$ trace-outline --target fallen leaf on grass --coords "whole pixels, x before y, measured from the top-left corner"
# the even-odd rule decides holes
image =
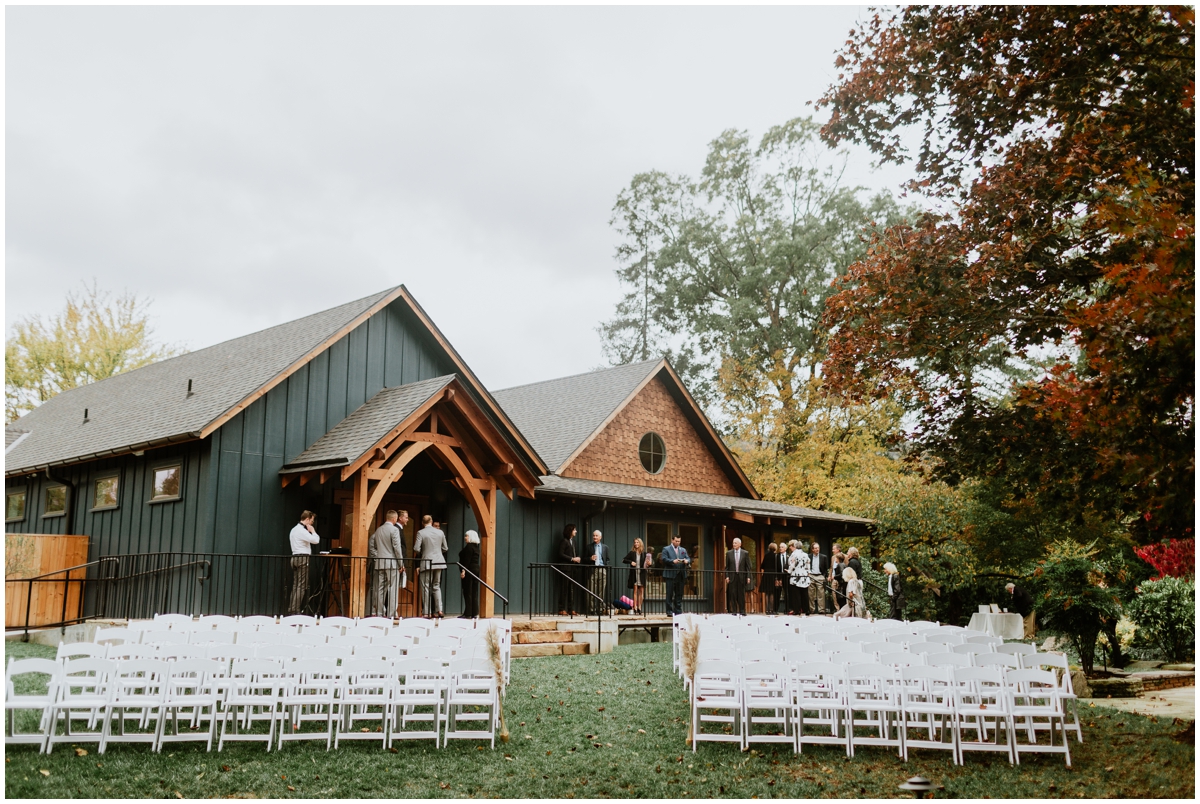
[[[289,785],[287,786],[287,790],[291,791],[295,791],[295,789],[293,786]]]
[[[46,777],[50,777],[50,771],[46,769],[40,769],[39,772],[42,775]]]
[[[224,772],[228,772],[231,770],[231,766],[226,765],[222,765],[221,767],[221,771]]]
[[[85,756],[89,753],[87,750],[82,748],[76,747],[74,750],[76,756],[81,757]]]
[[[636,731],[640,734],[646,734],[646,730],[640,728]]]
[[[388,750],[391,753],[396,754],[400,752],[394,747],[389,747]]]
[[[601,706],[603,707],[599,707],[597,711],[600,712],[601,712],[605,711],[605,707]]]
[[[176,798],[181,799],[184,797],[180,791],[175,791],[174,794]]]
[[[440,782],[439,784],[439,788],[445,790],[450,788],[450,784],[445,782]]]

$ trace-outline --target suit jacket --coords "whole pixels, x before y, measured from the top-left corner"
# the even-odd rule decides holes
[[[682,564],[677,565],[673,562],[676,558],[685,559],[690,559],[686,549],[681,546],[677,548],[670,544],[665,547],[660,555],[660,564],[663,569],[663,577],[667,579],[683,578],[687,578],[687,564]]]
[[[593,543],[589,544],[586,550],[583,554],[581,563],[586,566],[594,568],[598,566],[596,562],[592,560],[592,556],[597,554],[597,548],[604,567],[612,567],[611,553],[607,545],[602,542],[598,544]]]
[[[428,526],[418,531],[414,545],[414,552],[416,556],[422,559],[423,566],[432,569],[444,569],[446,565],[444,555],[449,550],[445,534],[439,529]],[[431,562],[426,566],[425,561]]]
[[[458,562],[461,566],[470,571],[476,575],[480,575],[480,545],[470,543],[466,543],[459,552]]]
[[[740,567],[735,568],[735,551],[731,549],[726,552],[725,561],[725,572],[727,582],[734,584],[740,583],[745,588],[751,581],[754,570],[749,552],[745,550],[740,550]]]
[[[863,580],[863,574],[861,562],[859,558],[850,558],[847,562],[847,566],[854,571],[859,580]]]
[[[556,558],[558,559],[558,563],[573,564],[572,559],[576,557],[577,553],[574,546],[573,539],[561,538],[556,553]]]
[[[823,579],[828,577],[830,565],[829,556],[822,553],[819,556],[818,567],[819,565],[819,573]],[[805,552],[806,558],[811,568],[811,552]]]
[[[385,521],[370,537],[368,548],[368,557],[376,559],[375,569],[379,570],[392,569],[399,569],[401,565],[396,559],[403,559],[403,543],[399,527]]]

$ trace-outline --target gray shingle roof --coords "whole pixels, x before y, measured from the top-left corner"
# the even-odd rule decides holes
[[[552,472],[557,472],[565,461],[608,417],[662,361],[656,359],[495,391],[493,395],[509,417],[525,436]]]
[[[6,436],[13,429],[27,430],[31,434],[6,454],[6,475],[143,446],[193,438],[211,423],[393,292],[394,288],[337,307],[58,394],[6,428]],[[188,379],[193,382],[193,396],[187,397]],[[84,423],[85,408],[90,420]]]
[[[863,524],[870,524],[872,520],[784,504],[732,496],[613,483],[609,482],[555,476],[541,477],[543,487],[538,489],[538,495],[556,493],[573,496],[688,507],[722,511],[737,511],[762,516],[772,516]]]
[[[424,403],[455,379],[455,375],[447,375],[400,386],[383,389],[320,438],[293,461],[283,467],[281,473],[324,467],[344,466],[353,462],[373,447],[380,439],[408,417]]]

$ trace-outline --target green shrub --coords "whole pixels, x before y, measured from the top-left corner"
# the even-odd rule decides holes
[[[1173,662],[1185,661],[1194,657],[1195,649],[1195,581],[1168,576],[1159,580],[1143,582],[1139,587],[1137,595],[1126,607],[1127,615],[1137,624],[1137,638],[1142,644],[1151,646],[1163,659]]]
[[[1069,542],[1055,542],[1048,550],[1049,556],[1038,563],[1033,575],[1036,590],[1035,605],[1039,619],[1044,627],[1067,637],[1075,649],[1085,674],[1093,671],[1097,638],[1107,623],[1115,624],[1120,615],[1119,599],[1108,586],[1103,565],[1094,560],[1095,551],[1092,545],[1084,546]]]

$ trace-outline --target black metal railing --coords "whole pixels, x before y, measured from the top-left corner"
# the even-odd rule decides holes
[[[454,561],[436,571],[426,562],[413,559],[374,559],[337,553],[316,554],[295,562],[295,556],[164,552],[102,557],[94,562],[27,579],[6,579],[7,583],[25,584],[25,631],[32,627],[57,627],[92,619],[144,619],[167,613],[277,616],[292,613],[352,616],[377,615],[407,617],[436,613],[435,590],[441,593],[440,607],[444,610],[450,591],[450,578],[469,571]],[[62,612],[57,622],[30,622],[34,584],[58,584],[64,586]],[[472,571],[470,577],[499,600],[507,617],[509,599]],[[68,598],[78,602],[78,611],[67,612]],[[68,584],[79,584],[77,596],[68,594]],[[428,584],[420,577],[427,574]]]
[[[84,621],[84,600],[89,571],[103,574],[106,568],[113,568],[113,561],[103,558],[98,560],[27,578],[5,578],[6,587],[11,583],[17,587],[14,599],[21,599],[20,585],[25,584],[24,613],[22,628],[27,640],[30,627],[59,627]],[[52,595],[61,584],[61,606],[58,620],[47,619],[39,615],[36,622],[30,623],[34,613],[34,589],[48,590]],[[77,616],[68,616],[69,607],[78,612]],[[76,585],[76,592],[72,595],[72,584]]]
[[[532,563],[528,565],[529,583],[527,602],[529,615],[591,616],[599,612],[621,614],[628,605],[631,611],[650,617],[668,617],[667,581],[660,567],[643,569],[635,579],[641,586],[631,586],[631,568],[620,565],[598,568],[570,564]],[[742,594],[741,607],[747,614],[769,614],[800,610],[806,613],[835,613],[845,602],[840,589],[833,588],[828,581],[812,579],[809,588],[801,595],[788,596],[788,576],[755,572],[746,576],[746,586]],[[687,613],[718,613],[738,610],[736,595],[724,570],[690,570],[684,575],[680,611]],[[863,601],[872,616],[881,617],[887,612],[875,611],[879,606],[868,599]],[[819,599],[815,591],[818,587],[824,591],[824,610],[813,612]]]

